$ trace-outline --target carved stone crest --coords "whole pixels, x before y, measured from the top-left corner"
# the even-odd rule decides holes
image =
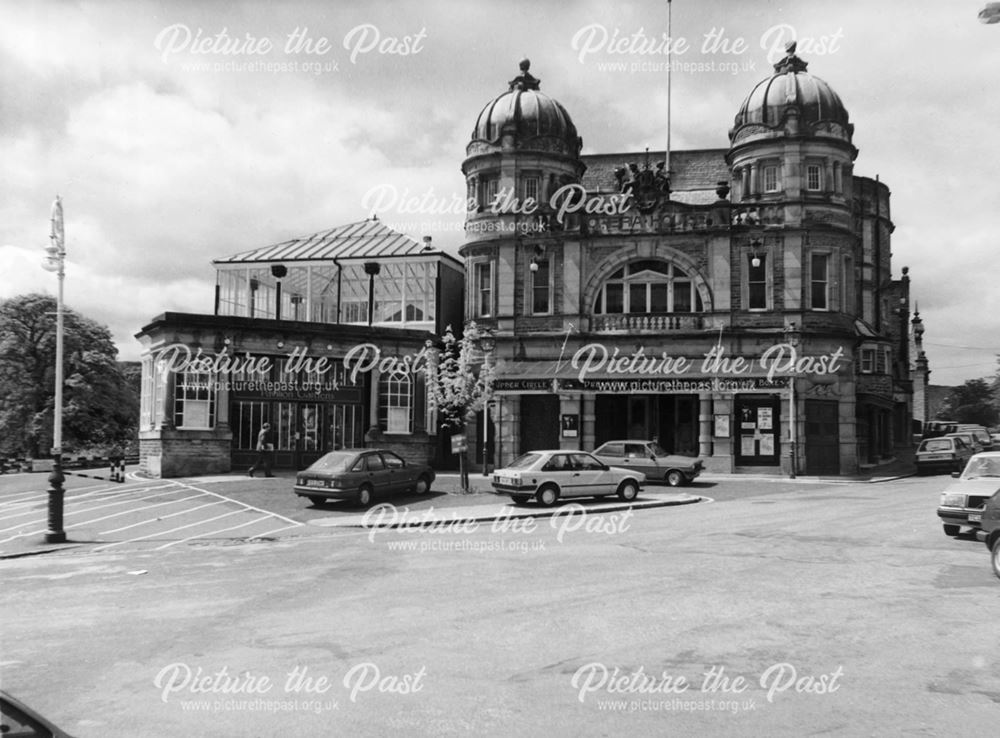
[[[643,213],[649,213],[656,209],[661,202],[669,197],[670,187],[669,176],[665,168],[665,161],[657,162],[655,171],[650,168],[649,157],[647,148],[645,166],[640,170],[638,164],[630,163],[627,168],[623,166],[616,169],[615,176],[621,193],[630,195],[638,210]]]

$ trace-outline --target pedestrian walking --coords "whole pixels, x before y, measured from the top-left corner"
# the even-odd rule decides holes
[[[258,435],[256,449],[257,453],[257,457],[254,463],[247,472],[249,477],[253,478],[255,471],[263,469],[265,477],[274,477],[271,470],[274,445],[269,423],[264,423]]]

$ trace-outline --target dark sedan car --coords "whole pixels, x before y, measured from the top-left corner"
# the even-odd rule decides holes
[[[320,504],[329,499],[351,500],[358,505],[366,507],[386,495],[403,492],[426,493],[435,479],[435,472],[427,465],[410,463],[391,451],[379,449],[346,449],[328,453],[305,470],[298,472],[294,489],[296,495],[307,498],[314,504]]]

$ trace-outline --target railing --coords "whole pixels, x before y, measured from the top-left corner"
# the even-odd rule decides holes
[[[633,332],[640,331],[657,332],[683,330],[695,330],[702,329],[704,321],[703,316],[687,314],[683,315],[673,314],[613,314],[609,315],[594,315],[591,320],[591,329],[595,332]]]

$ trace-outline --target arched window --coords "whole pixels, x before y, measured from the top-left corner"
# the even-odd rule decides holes
[[[704,312],[703,302],[693,279],[684,271],[672,263],[653,260],[644,260],[630,263],[614,272],[603,285],[597,296],[594,306],[594,314],[658,314]]]

